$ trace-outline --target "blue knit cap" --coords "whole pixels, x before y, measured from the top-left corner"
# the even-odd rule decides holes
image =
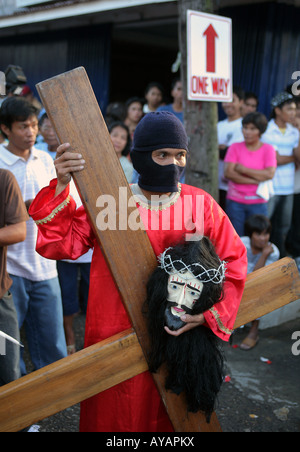
[[[161,111],[159,112],[153,112],[147,113],[137,126],[134,133],[132,148],[132,151],[139,152],[144,152],[167,148],[178,149],[184,149],[188,152],[188,138],[182,122],[172,113],[167,111]]]

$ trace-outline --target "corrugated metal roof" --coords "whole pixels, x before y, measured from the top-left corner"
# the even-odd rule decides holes
[[[86,0],[68,0],[64,2],[57,2],[49,4],[42,4],[35,6],[24,7],[16,9],[15,11],[10,14],[1,15],[0,20],[5,18],[18,16],[26,14],[30,14],[34,12],[52,10],[56,8],[64,7],[72,5],[82,2]]]
[[[18,8],[10,14],[1,14],[1,3],[0,6],[0,23],[2,19],[17,17],[24,15],[30,15],[36,13],[54,13],[59,10],[63,8],[70,8],[75,6],[82,5],[84,10],[84,6],[89,6],[92,10],[94,5],[95,9],[99,11],[104,10],[106,11],[120,8],[124,8],[132,6],[144,5],[148,5],[158,3],[172,2],[172,0],[156,0],[152,1],[146,0],[112,0],[108,1],[98,0],[63,0],[53,1],[49,0],[52,1],[46,4],[42,3],[25,7]]]

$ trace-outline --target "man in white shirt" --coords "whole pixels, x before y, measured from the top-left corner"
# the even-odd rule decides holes
[[[90,249],[86,254],[75,260],[65,260],[57,261],[57,268],[61,291],[64,320],[64,328],[67,346],[68,355],[72,354],[76,352],[75,335],[73,328],[73,324],[74,316],[80,311],[79,302],[79,297],[78,282],[82,296],[83,306],[83,312],[85,312],[87,307],[89,284],[90,267],[91,263],[93,250]],[[39,120],[39,130],[44,141],[37,141],[36,148],[47,152],[54,160],[56,156],[56,151],[59,145],[59,142],[52,124],[46,113],[43,113]],[[70,185],[70,192],[77,205],[78,209],[82,204],[81,200],[73,180],[73,178]]]
[[[244,141],[244,138],[242,132],[242,125],[241,106],[243,105],[244,91],[237,87],[233,89],[233,98],[232,102],[222,103],[222,107],[227,117],[226,119],[218,122],[217,127],[219,150],[219,204],[225,211],[226,203],[226,196],[228,188],[228,182],[224,175],[224,159],[229,146],[234,143]]]
[[[27,237],[25,241],[10,247],[7,258],[7,268],[13,283],[11,290],[18,315],[19,328],[24,324],[31,358],[36,370],[66,356],[67,354],[63,325],[61,294],[57,275],[56,262],[41,257],[35,250],[37,235],[37,228],[33,220],[29,219],[27,223]],[[0,168],[8,169],[14,174],[20,187],[27,210],[36,194],[56,176],[52,159],[47,153],[34,148],[38,127],[37,111],[31,104],[22,98],[16,97],[10,97],[3,102],[0,109],[0,124],[1,130],[8,140],[8,146],[0,145]],[[21,359],[21,373],[26,374],[25,362]]]
[[[296,105],[292,95],[286,92],[280,92],[270,101],[273,108],[272,118],[269,122],[268,127],[261,140],[274,146],[277,153],[277,167],[273,181],[275,195],[268,201],[268,214],[272,224],[272,228],[271,241],[276,244],[280,251],[281,257],[286,256],[285,242],[287,234],[290,228],[292,218],[294,186],[296,162],[300,162],[299,131],[292,124],[296,114]]]

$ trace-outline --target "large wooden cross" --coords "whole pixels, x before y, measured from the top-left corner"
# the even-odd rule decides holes
[[[99,211],[97,200],[101,194],[112,195],[117,202],[117,226],[119,223],[122,207],[119,203],[127,203],[129,216],[131,212],[130,203],[131,192],[114,150],[101,113],[84,69],[79,68],[40,83],[38,89],[42,101],[59,137],[60,142],[70,142],[73,152],[81,152],[86,162],[85,170],[74,175],[74,179],[102,250],[110,269],[132,323],[132,328],[102,342],[94,345],[7,385],[0,389],[0,431],[16,431],[92,396],[148,369],[147,360],[149,345],[147,330],[141,309],[146,293],[145,287],[150,274],[157,265],[157,261],[145,231],[127,229],[122,217],[122,228],[99,230],[97,226],[97,218]],[[300,298],[300,279],[294,260],[286,258],[264,269],[255,272],[248,277],[243,298],[235,324],[235,328],[284,305]],[[152,374],[174,428],[178,432],[222,431],[214,412],[209,425],[201,413],[188,413],[183,395],[178,396],[164,389],[164,385],[166,372],[163,365],[159,372]],[[134,270],[128,273],[128,268],[130,263],[134,264]],[[119,187],[127,187],[120,197]]]

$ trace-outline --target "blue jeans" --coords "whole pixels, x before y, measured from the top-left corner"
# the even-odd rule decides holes
[[[250,216],[258,214],[268,216],[267,203],[253,204],[247,204],[239,203],[229,199],[226,199],[226,212],[236,231],[240,237],[244,235],[244,226],[245,222]]]
[[[272,197],[269,201],[268,206],[268,211],[272,226],[271,238],[270,239],[279,249],[281,258],[285,257],[287,253],[285,246],[286,238],[290,228],[292,222],[293,206],[293,194],[289,195],[276,195]]]
[[[69,316],[78,313],[80,309],[79,296],[79,288],[81,291],[83,302],[83,311],[86,312],[89,289],[90,269],[91,263],[73,263],[62,261],[57,261],[57,267],[62,296],[63,312],[64,316]],[[80,274],[80,289],[78,286],[78,274]]]
[[[66,344],[63,323],[63,317],[60,286],[57,278],[38,282],[29,280],[18,276],[10,275],[13,282],[11,289],[18,317],[19,327],[21,328],[24,324],[28,346],[32,362],[36,370],[52,363],[67,356]],[[21,356],[21,374],[26,375],[26,369],[23,359]]]

